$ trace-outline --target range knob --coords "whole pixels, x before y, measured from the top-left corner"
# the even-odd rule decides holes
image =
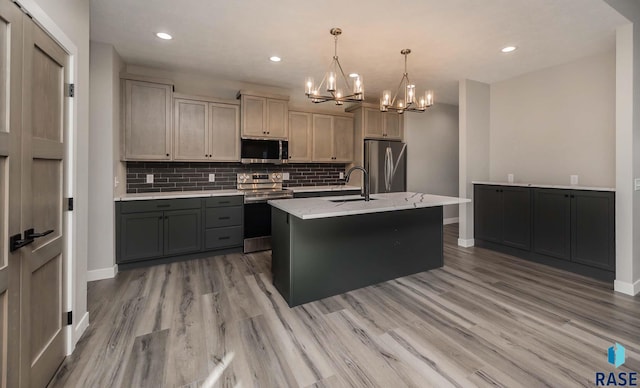
[[[281,178],[281,174],[274,174],[276,179],[280,179]]]

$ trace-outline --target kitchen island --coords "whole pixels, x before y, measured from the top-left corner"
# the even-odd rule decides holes
[[[381,282],[443,266],[443,206],[471,202],[467,199],[409,192],[370,195],[372,201],[366,202],[359,196],[350,196],[277,200],[268,201],[272,208],[272,271],[274,285],[291,307]]]

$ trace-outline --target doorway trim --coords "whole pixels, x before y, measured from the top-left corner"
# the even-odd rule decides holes
[[[64,245],[66,273],[64,275],[65,298],[64,305],[66,311],[74,311],[74,318],[73,324],[65,327],[65,347],[67,356],[73,352],[76,344],[89,325],[89,315],[87,311],[82,317],[77,317],[78,312],[74,310],[76,299],[76,281],[78,277],[76,270],[76,249],[77,244],[75,230],[77,223],[77,211],[65,211],[63,217],[65,228],[65,241]],[[73,42],[44,11],[34,0],[11,0],[22,8],[24,12],[31,16],[34,22],[44,30],[66,51],[70,58],[66,76],[70,83],[75,84],[78,77],[78,48]],[[64,97],[68,99],[66,116],[70,118],[64,129],[64,135],[66,143],[64,169],[64,174],[68,177],[63,192],[65,198],[74,198],[78,187],[76,168],[77,148],[77,103],[75,98]]]

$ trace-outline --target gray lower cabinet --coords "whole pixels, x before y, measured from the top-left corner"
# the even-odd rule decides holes
[[[518,187],[476,184],[474,188],[474,224],[476,245],[501,251],[513,255],[555,266],[563,269],[606,280],[613,280],[615,268],[615,196],[613,192],[603,191]]]
[[[242,197],[234,197],[231,199],[209,198],[205,204],[205,224],[204,245],[205,249],[218,249],[241,246],[243,245],[243,220],[244,218]]]
[[[120,217],[119,227],[120,231],[118,237],[120,245],[118,263],[122,262],[133,261],[162,256],[164,248],[164,217],[163,212],[143,212],[145,213],[122,214]]]
[[[117,240],[117,264],[125,264],[191,255],[204,252],[241,247],[243,242],[243,205],[242,196],[154,200],[148,200],[117,202],[116,206]]]

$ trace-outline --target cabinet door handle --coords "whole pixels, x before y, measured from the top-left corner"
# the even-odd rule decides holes
[[[220,240],[226,240],[230,239],[230,236],[223,236],[218,238]]]
[[[158,219],[158,220],[162,220],[163,218],[163,216],[159,216]]]
[[[231,218],[229,216],[225,216],[223,217],[218,217],[219,220],[227,220]]]
[[[565,194],[564,197],[567,198],[570,196],[567,194]]]
[[[168,157],[171,155],[168,153],[165,155]]]
[[[575,198],[575,196],[574,195],[570,195],[570,198]]]

